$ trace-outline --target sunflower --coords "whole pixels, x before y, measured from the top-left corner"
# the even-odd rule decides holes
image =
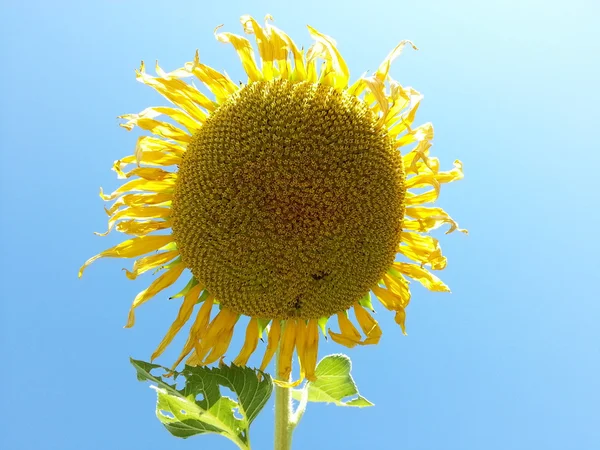
[[[350,85],[348,68],[333,39],[308,26],[314,44],[304,53],[267,15],[264,28],[248,15],[240,18],[245,33],[256,37],[260,69],[249,39],[215,29],[216,40],[233,45],[249,80],[236,85],[227,75],[201,63],[198,55],[183,67],[167,74],[156,64],[156,76],[147,74],[143,62],[136,79],[154,88],[175,106],[147,108],[140,113],[121,116],[128,131],[136,126],[153,134],[139,138],[133,154],[115,162],[113,168],[124,183],[109,195],[99,192],[103,200],[114,202],[107,208],[109,233],[113,228],[133,237],[89,259],[79,271],[101,257],[138,258],[126,275],[131,279],[152,270],[162,273],[133,300],[126,327],[133,327],[136,309],[175,283],[188,268],[192,278],[174,298],[182,298],[180,311],[152,356],[155,360],[190,319],[191,325],[187,341],[173,368],[185,360],[188,365],[207,365],[222,359],[229,347],[235,326],[246,315],[245,341],[233,363],[244,366],[266,333],[267,343],[260,369],[264,371],[278,349],[277,375],[282,381],[290,378],[294,351],[298,357],[302,378],[314,379],[320,332],[345,347],[376,344],[383,333],[372,314],[372,297],[395,314],[395,320],[405,334],[405,309],[410,300],[409,277],[433,291],[449,291],[448,287],[427,269],[440,270],[447,265],[437,240],[426,233],[447,223],[450,232],[460,228],[442,208],[424,205],[436,201],[442,184],[463,178],[461,162],[455,161],[453,170],[441,171],[438,159],[430,156],[433,125],[412,126],[422,97],[415,89],[402,86],[388,75],[392,61],[412,42],[403,40],[387,57],[372,76],[363,76]],[[327,321],[336,315],[339,331],[327,330]],[[185,80],[194,76],[202,85],[202,91]]]

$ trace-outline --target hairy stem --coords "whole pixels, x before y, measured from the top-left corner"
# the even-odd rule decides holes
[[[292,392],[291,388],[280,387],[276,384],[274,388],[275,390],[275,425],[274,450],[291,450],[293,429],[295,424],[292,423]],[[279,352],[278,350],[276,357],[276,375],[278,372],[278,368]]]

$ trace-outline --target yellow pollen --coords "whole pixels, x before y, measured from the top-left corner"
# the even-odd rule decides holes
[[[377,118],[363,101],[354,96],[324,85],[278,80],[254,82],[235,93],[211,115],[192,138],[179,169],[172,206],[173,234],[183,261],[193,274],[223,306],[236,313],[259,318],[287,318],[315,319],[346,310],[369,291],[392,264],[399,244],[404,208],[404,176],[401,156],[393,147],[385,129],[377,126]]]

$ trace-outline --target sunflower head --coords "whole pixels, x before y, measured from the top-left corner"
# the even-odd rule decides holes
[[[431,124],[412,126],[421,96],[416,90],[402,86],[388,76],[391,63],[409,42],[400,42],[371,77],[362,77],[350,86],[348,69],[333,40],[309,27],[315,42],[305,53],[283,32],[267,22],[262,28],[252,17],[243,16],[244,32],[255,35],[261,64],[257,64],[251,44],[246,38],[229,33],[216,33],[217,40],[233,45],[249,78],[246,84],[236,85],[225,75],[199,62],[198,55],[182,68],[166,74],[157,64],[157,77],[146,74],[143,64],[136,78],[160,92],[175,107],[155,107],[123,117],[127,130],[137,126],[154,134],[139,138],[134,154],[115,162],[114,170],[127,181],[112,194],[100,196],[109,202],[109,226],[134,237],[88,260],[79,272],[99,257],[138,258],[127,275],[130,279],[154,268],[163,272],[134,299],[127,325],[133,326],[135,309],[177,280],[186,268],[193,276],[178,296],[183,298],[179,314],[152,357],[158,357],[197,309],[186,343],[174,367],[184,359],[191,365],[209,364],[224,356],[240,316],[248,317],[245,343],[233,363],[245,365],[265,332],[269,337],[261,367],[263,371],[279,347],[278,377],[289,378],[294,350],[298,355],[302,376],[313,378],[320,332],[330,316],[337,316],[340,332],[328,331],[333,341],[349,347],[378,343],[382,331],[370,313],[372,295],[394,313],[404,332],[405,309],[410,299],[408,276],[432,290],[447,291],[448,287],[426,269],[443,270],[446,263],[437,241],[426,233],[447,223],[451,232],[459,228],[443,209],[425,205],[438,199],[441,184],[462,178],[461,164],[456,160],[454,169],[441,172],[438,160],[429,156],[433,129]],[[195,76],[213,94],[209,98],[185,79]],[[362,335],[347,315],[352,308]],[[218,314],[210,316],[217,304]]]

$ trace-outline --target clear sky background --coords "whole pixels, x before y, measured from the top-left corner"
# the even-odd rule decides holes
[[[392,76],[426,95],[416,122],[433,122],[436,129],[434,152],[448,169],[457,157],[464,162],[466,180],[444,187],[439,203],[472,233],[467,237],[457,233],[441,239],[450,266],[440,275],[453,289],[453,294],[429,293],[415,284],[405,338],[382,307],[377,317],[385,330],[379,346],[349,350],[359,388],[377,406],[363,410],[311,404],[297,431],[294,449],[406,449],[413,450],[600,449],[600,317],[597,226],[600,216],[598,208],[600,37],[597,0],[481,1],[217,1],[2,1],[0,16],[0,124],[2,159],[1,360],[3,382],[0,445],[5,450],[136,449],[234,449],[234,445],[219,436],[200,436],[185,441],[172,438],[154,416],[155,393],[137,380],[127,358],[147,359],[176,314],[179,305],[162,295],[140,309],[135,329],[123,330],[130,302],[152,276],[129,282],[120,269],[131,264],[118,259],[96,262],[79,281],[76,272],[84,260],[123,239],[116,234],[102,239],[91,234],[107,227],[97,187],[117,187],[111,162],[132,152],[137,134],[119,128],[115,116],[166,103],[151,89],[136,82],[133,75],[141,60],[159,60],[166,71],[178,68],[200,49],[201,61],[244,81],[234,49],[213,39],[213,27],[225,23],[225,30],[242,34],[238,16],[249,13],[260,20],[267,13],[301,45],[310,46],[306,23],[335,38],[355,78],[374,68],[401,39],[413,39],[421,51],[408,51],[393,65]],[[252,429],[254,449],[271,449],[273,409],[270,402]],[[331,343],[321,345],[321,355],[345,350]],[[182,341],[161,361],[168,365]]]

